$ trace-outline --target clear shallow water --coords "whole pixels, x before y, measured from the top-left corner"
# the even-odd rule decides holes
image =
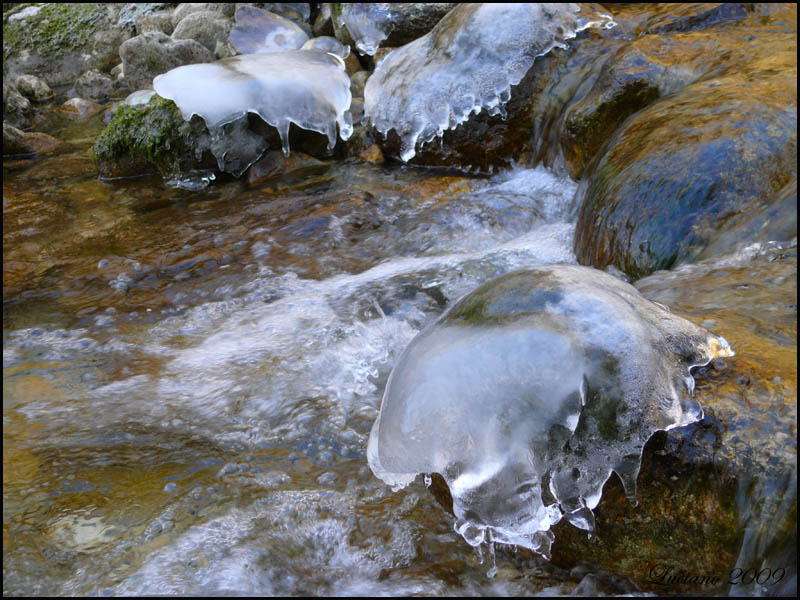
[[[421,480],[395,495],[371,474],[365,460],[366,443],[391,366],[410,339],[453,301],[490,278],[514,269],[574,260],[572,245],[576,185],[543,169],[518,169],[486,179],[439,171],[338,164],[310,177],[287,175],[251,188],[240,182],[222,183],[200,193],[166,189],[156,180],[98,183],[86,140],[55,157],[4,164],[4,594],[461,594],[508,595],[627,592],[633,588],[599,573],[569,572],[498,551],[496,577],[487,579],[488,565],[453,532],[452,518],[432,500]],[[656,274],[639,284],[642,292],[724,335],[752,363],[765,356],[772,370],[765,386],[700,381],[701,403],[717,402],[734,416],[742,396],[754,410],[740,418],[756,422],[778,405],[782,418],[769,432],[781,452],[792,452],[789,434],[796,421],[796,254],[790,248],[777,260],[765,251],[672,274]],[[65,135],[90,140],[93,124],[68,127]]]
[[[573,184],[542,169],[516,171],[487,179],[339,164],[311,181],[285,178],[252,190],[235,181],[197,194],[162,189],[158,182],[103,184],[81,175],[88,165],[81,151],[19,166],[14,183],[5,178],[6,291],[4,341],[4,592],[9,594],[202,593],[296,594],[529,593],[570,578],[553,568],[548,578],[513,569],[489,581],[472,550],[458,541],[449,516],[431,500],[422,483],[396,495],[370,474],[364,448],[393,360],[415,333],[452,301],[486,279],[517,267],[571,261]],[[69,170],[75,166],[68,186],[53,172]]]

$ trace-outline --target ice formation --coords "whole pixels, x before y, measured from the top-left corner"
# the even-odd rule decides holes
[[[352,134],[352,123],[349,111],[351,99],[350,80],[344,70],[344,63],[338,56],[313,50],[292,50],[277,53],[249,54],[223,59],[212,63],[184,65],[156,77],[153,83],[155,91],[162,97],[173,100],[188,121],[195,113],[203,118],[213,136],[220,126],[240,118],[250,112],[258,115],[269,124],[277,128],[281,138],[284,155],[288,156],[290,122],[302,128],[326,134],[328,138],[328,148],[332,150],[336,142],[336,124],[344,141]]]
[[[230,32],[229,39],[234,48],[240,53],[245,54],[276,52],[299,49],[310,37],[297,25],[290,20],[268,11],[247,5],[238,7],[235,14],[236,24]]]
[[[392,3],[349,3],[341,5],[341,10],[336,17],[338,27],[346,27],[359,51],[363,54],[374,55],[378,49],[381,42],[387,39],[393,28],[393,16],[391,10]]]
[[[575,37],[578,31],[591,27],[612,27],[614,23],[610,16],[593,12],[586,5],[572,4],[461,4],[449,12],[428,34],[390,53],[377,67],[367,83],[365,91],[365,114],[384,136],[393,128],[401,138],[401,158],[406,162],[415,156],[417,144],[423,144],[466,121],[471,114],[486,109],[490,115],[505,114],[504,106],[510,98],[512,86],[518,84],[531,67],[536,57],[546,54],[554,47],[566,48],[566,40]]]
[[[330,53],[345,59],[350,55],[350,47],[341,43],[340,41],[333,37],[325,36],[312,38],[303,44],[302,49],[307,50],[317,50],[317,51]]]
[[[643,298],[636,289],[606,273],[585,267],[558,265],[510,273],[488,282],[453,305],[438,321],[419,334],[402,353],[390,376],[368,446],[368,461],[375,475],[398,490],[420,474],[441,473],[451,489],[457,531],[474,547],[486,540],[523,546],[547,556],[554,537],[549,529],[563,517],[576,527],[593,531],[595,509],[604,484],[614,471],[621,479],[628,497],[635,503],[637,479],[643,446],[653,433],[701,420],[704,410],[692,396],[694,384],[689,369],[734,354],[727,341]]]

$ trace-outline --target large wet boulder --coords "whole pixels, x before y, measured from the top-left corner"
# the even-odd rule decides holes
[[[38,5],[20,5],[3,14],[4,74],[33,74],[52,84],[72,81],[88,69],[109,70],[118,62],[118,47],[133,34],[129,28],[119,24],[118,20],[123,4],[99,3],[51,3]]]
[[[214,53],[194,39],[173,39],[159,31],[153,31],[136,36],[128,40],[119,47],[119,55],[122,59],[123,73],[126,82],[131,89],[150,88],[154,77],[179,66],[214,61]]]
[[[777,198],[781,189],[796,176],[796,134],[797,118],[794,82],[778,76],[752,83],[744,95],[741,81],[736,78],[708,80],[692,85],[632,116],[609,143],[608,150],[591,175],[577,225],[575,247],[579,262],[601,268],[613,265],[635,279],[696,257],[720,228],[737,215],[763,209]]]

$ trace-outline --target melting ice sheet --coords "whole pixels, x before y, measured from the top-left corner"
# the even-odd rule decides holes
[[[634,502],[642,449],[653,433],[700,420],[704,411],[692,395],[691,368],[733,353],[726,341],[646,300],[631,286],[603,272],[584,267],[560,265],[515,272],[491,280],[453,305],[438,321],[418,335],[404,351],[392,371],[368,445],[368,461],[375,475],[396,488],[405,486],[420,473],[441,473],[452,491],[457,531],[473,546],[486,540],[523,546],[547,556],[554,537],[549,529],[563,517],[575,526],[591,531],[602,488],[613,471],[619,475],[629,498]]]
[[[334,55],[313,50],[293,50],[279,53],[249,54],[223,59],[212,63],[185,65],[154,78],[154,88],[159,95],[175,102],[187,121],[195,113],[204,119],[212,135],[219,126],[233,121],[251,112],[257,114],[269,124],[276,127],[281,137],[284,155],[289,154],[289,127],[292,122],[299,127],[328,135],[328,148],[332,150],[336,142],[336,124],[342,139],[347,140],[353,131],[349,110],[351,99],[350,82],[341,59]]]
[[[414,157],[418,143],[423,144],[466,121],[471,114],[486,109],[491,114],[504,114],[504,106],[510,98],[512,85],[517,85],[533,64],[535,58],[545,54],[556,46],[566,48],[565,42],[587,27],[614,26],[610,16],[592,13],[587,7],[577,4],[488,4],[462,4],[450,11],[428,34],[392,52],[380,63],[367,83],[365,91],[365,114],[383,135],[394,128],[402,139],[401,158],[406,161]]]

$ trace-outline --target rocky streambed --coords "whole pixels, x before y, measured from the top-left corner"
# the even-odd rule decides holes
[[[786,595],[796,591],[796,8],[792,5],[583,5],[573,28],[547,39],[554,9],[510,8],[487,17],[478,9],[444,5],[260,5],[273,31],[347,55],[327,61],[349,79],[351,135],[343,119],[331,149],[328,134],[287,124],[287,138],[262,110],[211,128],[206,117],[185,115],[174,102],[149,93],[154,78],[178,67],[241,56],[235,31],[265,32],[260,11],[237,13],[232,4],[154,4],[4,5],[4,593],[9,595],[130,594],[558,594],[679,593]],[[421,477],[394,494],[367,465],[367,443],[390,372],[410,340],[462,297],[499,275],[553,264],[588,265],[630,282],[646,298],[729,341],[736,353],[694,370],[694,397],[705,413],[698,422],[655,433],[644,446],[635,507],[615,475],[603,485],[593,536],[563,520],[555,525],[551,559],[488,540],[473,550],[453,528],[451,493],[440,476]],[[475,86],[474,107],[452,97],[452,122],[435,112],[448,80]],[[516,47],[501,24],[504,17],[536,29],[545,46]],[[482,49],[466,59],[447,46],[460,40]],[[392,112],[394,105],[419,107],[418,123]],[[424,64],[431,86],[421,86],[414,65]],[[515,71],[503,58],[518,52]]]

